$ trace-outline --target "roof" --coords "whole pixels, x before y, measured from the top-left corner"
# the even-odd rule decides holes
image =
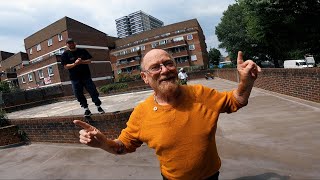
[[[176,23],[161,27],[146,31],[142,32],[138,34],[123,38],[115,41],[117,49],[120,46],[140,40],[147,38],[148,38],[163,34],[163,33],[172,32],[177,30],[190,28],[193,27],[198,27],[202,30],[197,20],[198,19],[190,19],[192,20],[188,20]]]
[[[69,17],[66,16],[49,25],[38,31],[26,38],[24,40],[26,50],[50,38],[54,36],[67,30],[73,29],[77,29],[79,26],[89,28],[97,32],[99,32],[106,35],[106,34],[96,29],[85,24],[75,20]]]

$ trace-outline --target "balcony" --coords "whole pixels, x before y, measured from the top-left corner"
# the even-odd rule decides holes
[[[118,70],[119,69],[133,66],[140,65],[139,61],[137,60],[134,61],[126,62],[118,64],[118,62],[116,65]]]
[[[132,52],[124,55],[118,55],[117,58],[118,62],[120,60],[129,58],[138,56],[139,58],[141,55],[142,54],[138,51],[134,51],[136,52]]]
[[[185,56],[189,56],[188,51],[186,50],[182,50],[184,51],[176,52],[171,54],[173,58],[184,57]]]
[[[185,61],[187,62],[177,63],[177,67],[189,67],[190,65],[189,61]]]
[[[187,46],[187,44],[185,40],[181,40],[183,41],[179,41],[173,42],[175,41],[169,41],[168,43],[161,45],[156,46],[156,48],[161,49],[165,49],[163,50],[167,49],[174,48],[174,47]]]

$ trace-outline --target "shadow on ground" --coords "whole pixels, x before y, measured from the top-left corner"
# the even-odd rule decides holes
[[[288,180],[291,178],[288,176],[282,176],[276,173],[269,172],[267,173],[251,176],[247,176],[234,179],[235,180]]]

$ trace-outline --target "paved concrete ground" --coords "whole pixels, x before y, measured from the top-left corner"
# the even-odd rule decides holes
[[[239,180],[248,179],[274,179],[282,180],[291,179],[320,179],[320,117],[320,104],[274,93],[254,88],[248,106],[232,114],[221,114],[217,134],[217,142],[220,155],[222,159],[221,179],[235,179]],[[100,150],[81,145],[61,144],[31,144],[31,145],[5,149],[0,149],[0,179],[161,179],[158,162],[153,151],[144,145],[137,152],[123,156],[115,156]],[[8,114],[10,118],[51,116],[75,114],[83,114],[76,101],[65,101]],[[137,93],[124,94],[108,97],[102,97],[103,107],[109,112],[131,108],[151,94],[151,90]],[[229,90],[236,87],[236,83],[216,78],[215,80],[193,80],[190,84],[201,84],[221,90]],[[90,104],[91,110],[95,110],[94,105]]]

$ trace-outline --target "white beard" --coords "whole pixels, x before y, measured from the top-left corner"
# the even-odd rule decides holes
[[[171,94],[176,93],[174,92],[178,89],[178,85],[179,86],[177,81],[176,80],[174,81],[163,81],[159,84],[158,93],[161,94]]]

